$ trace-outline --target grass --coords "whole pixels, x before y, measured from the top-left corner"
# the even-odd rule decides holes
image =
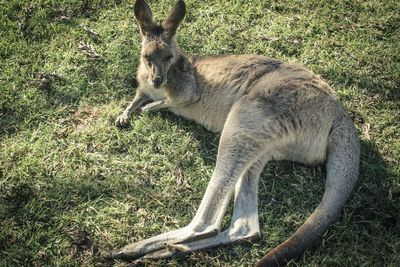
[[[140,44],[138,29],[133,16],[133,1],[91,1],[9,0],[0,3],[0,266],[83,266],[104,265],[100,257],[101,252],[169,230],[184,226],[194,215],[213,169],[219,137],[196,125],[165,112],[138,115],[128,129],[120,130],[113,126],[114,120],[135,93],[134,73],[138,63]],[[188,13],[177,39],[187,54],[261,54],[303,64],[319,74],[331,84],[355,121],[362,143],[361,173],[357,187],[345,207],[340,221],[332,226],[319,244],[290,266],[400,266],[400,44],[400,3],[395,0],[274,1],[214,1],[208,2],[188,0]],[[263,234],[262,241],[191,254],[187,258],[153,262],[148,265],[251,266],[268,251],[287,238],[305,219],[318,203],[322,195],[324,176],[323,168],[310,169],[290,162],[273,162],[265,168],[260,185],[260,218]],[[156,19],[162,18],[173,0],[150,1]],[[116,266],[127,266],[122,262],[116,262]]]

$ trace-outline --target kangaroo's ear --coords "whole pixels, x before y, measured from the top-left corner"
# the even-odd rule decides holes
[[[152,12],[149,6],[146,2],[145,0],[136,0],[134,7],[134,13],[137,20],[139,24],[141,31],[143,35],[147,35],[152,32],[155,26],[155,24],[153,21],[153,17]]]
[[[170,37],[174,36],[179,26],[185,15],[186,11],[186,6],[184,1],[183,0],[179,0],[174,6],[170,12],[167,18],[162,24],[163,29],[165,30]]]

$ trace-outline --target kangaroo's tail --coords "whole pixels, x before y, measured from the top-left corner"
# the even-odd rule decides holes
[[[308,248],[321,238],[321,237],[327,230],[330,224],[337,220],[344,205],[349,196],[358,177],[360,150],[358,137],[354,126],[349,118],[345,117],[341,120],[332,131],[328,140],[328,146],[326,168],[326,178],[325,191],[322,200],[316,209],[299,229],[285,241],[271,251],[257,263],[256,267],[267,266],[280,266],[293,259],[300,257],[304,252]]]

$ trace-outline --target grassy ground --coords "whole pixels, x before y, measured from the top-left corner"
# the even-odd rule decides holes
[[[134,94],[135,88],[134,72],[138,62],[139,41],[138,28],[133,18],[133,2],[96,0],[91,1],[9,0],[0,3],[0,266],[62,266],[101,265],[100,252],[182,226],[190,221],[200,201],[215,163],[218,136],[166,112],[139,115],[135,118],[128,129],[120,130],[113,126],[114,120]],[[318,246],[291,266],[400,266],[400,38],[400,2],[396,0],[294,1],[285,0],[229,1],[202,1],[188,0],[188,13],[178,39],[183,49],[190,54],[262,54],[306,65],[329,82],[351,114],[358,128],[362,144],[362,166],[358,186],[345,208],[340,221],[332,226]],[[310,169],[290,162],[273,162],[266,167],[260,185],[260,208],[263,238],[258,242],[195,253],[183,259],[154,262],[148,265],[248,266],[290,235],[317,205],[322,194],[324,172],[323,168]],[[173,0],[150,1],[156,18],[161,18]]]

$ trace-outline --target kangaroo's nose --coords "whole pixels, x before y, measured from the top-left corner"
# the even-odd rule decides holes
[[[153,83],[154,87],[158,88],[159,87],[160,87],[163,82],[163,81],[162,77],[158,76],[153,79]]]

